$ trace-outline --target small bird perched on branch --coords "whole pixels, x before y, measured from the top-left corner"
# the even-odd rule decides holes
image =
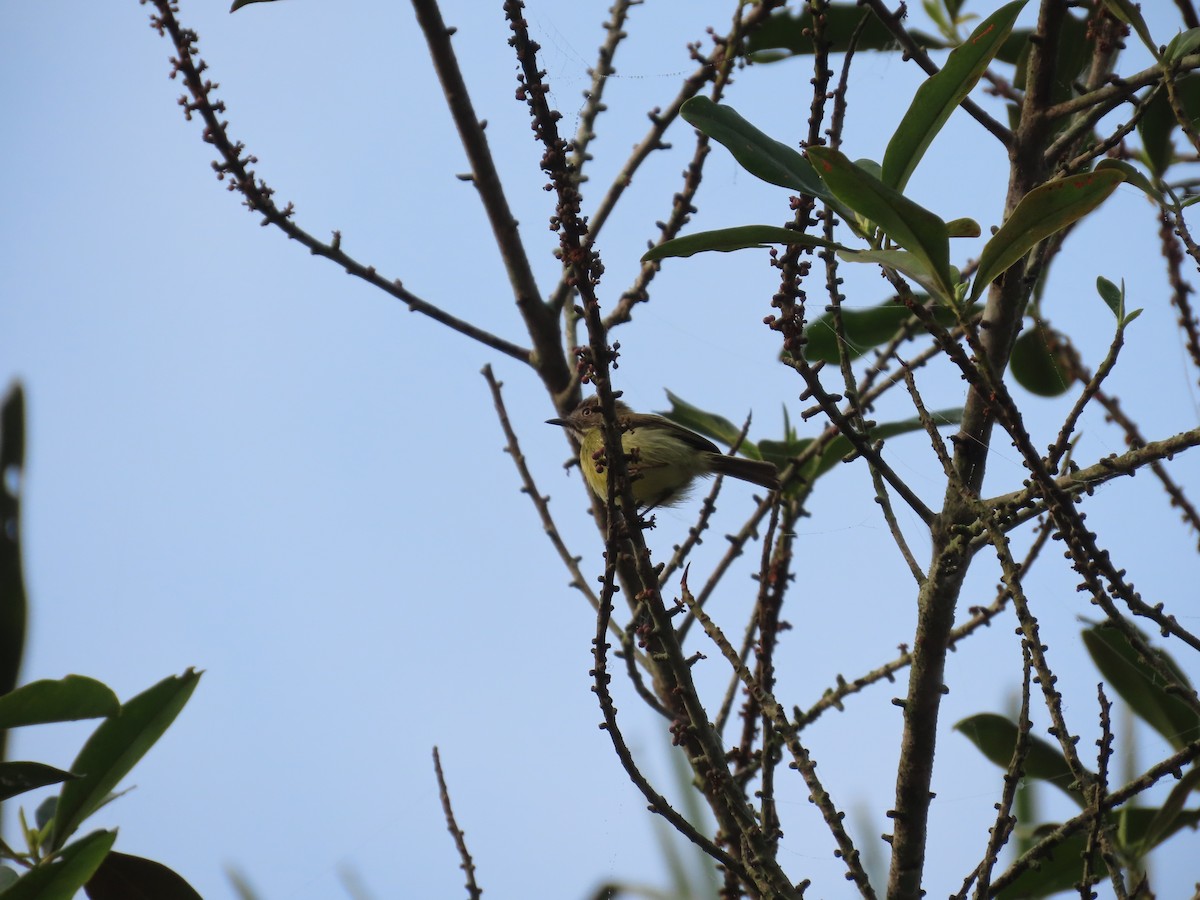
[[[627,467],[634,499],[640,507],[671,506],[683,500],[695,478],[719,474],[737,478],[777,492],[781,488],[777,468],[770,462],[725,455],[708,439],[660,416],[636,413],[621,401],[614,401],[618,422],[622,429],[622,447],[628,458]],[[599,397],[594,396],[585,400],[566,417],[546,420],[568,430],[580,444],[580,464],[587,484],[601,498],[607,499],[607,473],[603,463],[603,418]]]

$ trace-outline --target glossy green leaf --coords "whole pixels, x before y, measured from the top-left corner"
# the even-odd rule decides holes
[[[884,156],[882,182],[902,192],[911,175],[932,141],[953,112],[971,92],[1011,32],[1016,19],[1028,0],[1014,0],[1001,7],[981,22],[966,41],[952,51],[941,70],[926,80],[918,89],[909,108],[889,143]]]
[[[1166,690],[1166,683],[1137,653],[1124,635],[1118,629],[1103,625],[1097,625],[1082,632],[1085,646],[1105,680],[1127,703],[1132,711],[1154,728],[1177,750],[1200,736],[1200,716],[1178,696]],[[1185,689],[1190,689],[1190,681],[1170,656],[1160,649],[1153,649],[1154,653],[1160,662]]]
[[[1005,222],[986,244],[982,252],[970,297],[972,301],[977,300],[993,281],[1021,259],[1042,240],[1062,230],[1099,206],[1126,177],[1120,169],[1105,168],[1048,182],[1031,191],[1021,200]]]
[[[1163,64],[1168,65],[1174,65],[1187,56],[1197,51],[1200,46],[1200,28],[1193,28],[1177,34],[1169,41],[1163,54]]]
[[[807,159],[795,149],[766,135],[743,118],[731,107],[716,104],[704,96],[694,96],[681,105],[680,115],[704,134],[725,146],[744,169],[766,182],[827,200],[833,199]]]
[[[0,698],[0,727],[5,729],[30,725],[98,718],[115,714],[121,708],[118,699],[111,689],[99,681],[79,675],[69,675],[59,680],[39,680],[23,686]]]
[[[980,713],[961,720],[953,726],[974,744],[989,761],[1006,770],[1011,763],[1018,736],[1017,725],[1002,715],[991,713]],[[1029,749],[1025,759],[1024,770],[1026,776],[1053,784],[1082,806],[1083,798],[1077,790],[1070,790],[1074,779],[1060,748],[1035,735],[1029,735],[1028,740]]]
[[[201,895],[186,882],[180,875],[161,863],[135,856],[114,852],[110,852],[85,886],[88,900],[202,900]]]
[[[668,411],[658,413],[663,417],[726,446],[732,446],[741,434],[741,429],[727,419],[690,404],[668,390],[667,395],[673,407]],[[747,440],[739,444],[739,452],[753,459],[761,459],[758,449],[753,443]]]
[[[807,151],[818,173],[838,199],[857,213],[877,224],[892,241],[915,255],[928,268],[938,296],[953,297],[952,281],[949,270],[949,245],[947,224],[934,213],[918,205],[850,161],[844,154],[832,149],[813,147]]]
[[[650,250],[642,256],[642,261],[651,261],[671,257],[689,257],[697,253],[710,251],[727,252],[750,248],[759,248],[777,244],[842,249],[839,244],[782,227],[766,225],[748,225],[694,233],[667,241]]]
[[[52,784],[60,783],[75,777],[73,774],[42,763],[22,761],[0,761],[0,802],[23,793]]]
[[[746,50],[755,57],[755,62],[778,60],[786,55],[768,55],[775,51],[784,51],[790,56],[813,54],[812,14],[808,7],[804,6],[795,13],[787,10],[778,11],[771,15],[764,24],[749,35]],[[851,36],[867,11],[854,3],[830,3],[823,12],[825,23],[825,37],[832,45],[828,50],[832,53],[843,53],[849,48]],[[898,50],[899,46],[894,37],[884,24],[872,13],[859,35],[856,46],[857,50]],[[908,32],[918,44],[927,49],[940,49],[948,46],[942,39],[916,30]]]
[[[13,885],[3,892],[3,900],[72,900],[100,865],[116,839],[116,831],[103,831],[94,832],[64,848],[61,853],[29,870]]]
[[[60,794],[50,846],[60,848],[82,822],[103,803],[107,795],[133,767],[168,728],[193,692],[200,675],[190,668],[183,675],[169,677],[123,704],[118,714],[103,721],[91,735],[73,763],[72,770],[82,777],[65,784]]]
[[[1027,390],[1039,396],[1048,397],[1060,396],[1068,390],[1073,382],[1072,374],[1059,354],[1051,332],[1044,326],[1034,324],[1029,326],[1017,337],[1010,359],[1010,367],[1015,380]]]

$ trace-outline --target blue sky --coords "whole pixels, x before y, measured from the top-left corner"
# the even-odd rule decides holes
[[[129,780],[138,787],[94,820],[121,828],[117,848],[173,866],[208,898],[233,896],[223,869],[236,867],[270,900],[347,896],[338,871],[351,870],[374,898],[459,896],[462,875],[439,809],[429,750],[436,743],[488,897],[581,897],[607,877],[665,884],[651,820],[614,758],[589,686],[594,619],[549,546],[508,458],[480,367],[494,366],[531,466],[585,572],[601,572],[582,485],[560,469],[569,454],[538,381],[516,363],[429,322],[260,225],[212,176],[210,150],[174,104],[182,86],[166,77],[172,48],[147,28],[147,6],[122,4],[7,3],[0,11],[0,87],[10,135],[0,148],[6,198],[0,213],[0,377],[25,382],[31,416],[23,534],[32,612],[25,680],[80,672],[108,682],[123,699],[190,665],[206,671],[189,707]],[[258,171],[318,237],[340,228],[345,249],[430,301],[521,343],[521,327],[473,189],[453,176],[467,168],[407,4],[288,1],[227,14],[224,3],[183,2],[182,19],[197,30],[234,134],[259,158]],[[618,384],[635,407],[664,409],[664,388],[738,420],[753,407],[755,437],[779,436],[784,405],[796,419],[800,384],[774,361],[776,338],[762,324],[774,282],[763,251],[669,263],[622,341]],[[885,532],[865,470],[846,466],[823,481],[797,543],[800,567],[780,683],[787,700],[808,707],[839,673],[851,678],[888,660],[913,629],[912,581]],[[1121,188],[1055,269],[1046,308],[1095,365],[1111,338],[1112,321],[1093,291],[1097,273],[1130,284],[1130,305],[1146,307],[1112,383],[1135,411],[1150,438],[1196,426],[1195,378],[1175,331],[1153,239],[1153,212],[1133,189]],[[951,658],[931,845],[931,893],[954,891],[985,841],[1001,775],[948,729],[960,716],[1011,705],[1020,650],[1007,619]],[[555,283],[545,195],[499,5],[451,2],[443,9],[544,289]],[[724,3],[637,7],[616,67],[585,202],[594,202],[645,129],[644,111],[669,101],[691,64],[683,44],[729,22]],[[878,846],[892,789],[899,686],[879,686],[806,732],[829,788],[847,810],[860,847]],[[1160,492],[1141,480],[1101,488],[1088,515],[1145,596],[1163,600],[1194,628],[1195,536],[1181,531]],[[961,113],[953,118],[910,183],[911,195],[943,214],[999,224],[1004,155]],[[537,3],[528,16],[565,121],[572,130],[607,2]],[[1094,731],[1096,679],[1076,639],[1084,605],[1068,567],[1052,552],[1036,581],[1038,612],[1066,686],[1073,728]],[[607,266],[601,302],[614,303],[678,186],[679,152],[652,158],[599,243]],[[862,55],[852,89],[846,153],[878,159],[920,76],[896,56]],[[728,101],[776,137],[794,143],[805,132],[807,69],[796,63],[741,72]],[[715,149],[693,228],[786,220],[787,193],[759,183]],[[784,864],[834,897],[843,882],[830,837],[797,781],[783,785]],[[617,696],[627,735],[652,773],[670,779],[665,731],[621,685]],[[22,730],[14,755],[68,766],[89,725]],[[751,506],[750,489],[730,484],[692,573],[708,571]],[[930,503],[942,493],[924,438],[888,443],[896,465]],[[733,629],[754,597],[745,559],[712,608]],[[1121,437],[1095,412],[1084,418],[1080,461],[1122,449]],[[1022,396],[1034,435],[1047,444],[1070,402]],[[685,535],[695,506],[664,513],[652,540],[660,559]],[[962,382],[935,368],[921,382],[931,407],[961,404]],[[1015,450],[994,446],[989,485],[999,494],[1023,478]],[[866,306],[884,298],[876,273],[848,277],[848,304]],[[997,571],[980,558],[965,602],[990,603]],[[1159,894],[1177,896],[1195,875],[1162,867]],[[719,695],[725,680],[713,654],[701,682]],[[1195,462],[1185,455],[1172,464],[1180,482],[1196,484]],[[1144,734],[1142,760],[1163,756],[1166,742]],[[1151,23],[1163,40],[1175,30],[1163,9]],[[906,417],[903,403],[881,409],[879,419]],[[668,136],[685,152],[689,130]],[[964,241],[957,263],[979,251]]]

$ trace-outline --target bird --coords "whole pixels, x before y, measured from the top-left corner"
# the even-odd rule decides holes
[[[649,508],[674,506],[685,499],[696,478],[719,474],[743,480],[773,491],[780,490],[781,485],[777,468],[770,462],[726,455],[708,439],[661,416],[638,413],[620,401],[614,401],[617,420],[622,430],[622,447],[627,456],[627,470],[634,499],[639,507]],[[585,400],[565,417],[548,419],[546,423],[564,427],[580,445],[581,470],[590,489],[602,499],[607,499],[608,481],[602,458],[604,449],[603,418],[599,396],[593,396]]]

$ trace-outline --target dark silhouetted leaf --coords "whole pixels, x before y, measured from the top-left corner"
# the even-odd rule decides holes
[[[139,857],[115,852],[110,852],[85,886],[85,891],[90,900],[202,900],[201,896],[178,874],[163,864]]]
[[[20,542],[20,488],[24,467],[25,445],[25,406],[23,389],[18,381],[9,388],[0,407],[0,695],[6,695],[16,687],[24,648],[27,618],[27,602],[23,577]],[[0,726],[0,759],[6,755],[7,733]]]
[[[0,761],[0,801],[4,800],[41,787],[62,782],[75,777],[73,774],[41,763],[21,761]]]
[[[775,13],[758,29],[751,33],[747,43],[747,51],[756,57],[756,61],[773,61],[785,57],[781,55],[766,55],[773,51],[786,51],[787,55],[813,54],[813,36],[810,30],[813,26],[811,11],[805,7],[797,12],[781,11]],[[825,37],[832,45],[828,52],[843,53],[849,48],[851,36],[868,10],[853,3],[831,3],[823,12],[825,19]],[[856,43],[857,50],[899,50],[899,45],[884,24],[871,13]],[[940,49],[949,46],[939,38],[911,29],[909,33],[919,45],[927,49]]]

